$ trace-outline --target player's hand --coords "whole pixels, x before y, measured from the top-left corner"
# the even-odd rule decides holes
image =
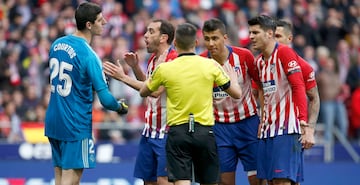
[[[315,139],[314,132],[315,134],[315,129],[314,127],[310,127],[306,122],[302,121],[300,121],[301,131],[302,129],[302,134],[300,138],[300,143],[301,141],[302,146],[304,149],[308,149],[312,148],[315,144]]]
[[[224,71],[227,73],[230,78],[231,82],[237,82],[237,74],[234,69],[229,63],[225,63],[222,67],[223,67]]]
[[[103,65],[105,74],[110,76],[118,80],[122,81],[122,80],[126,75],[122,66],[119,61],[118,59],[114,64],[108,61],[104,62],[104,64]]]
[[[120,107],[117,111],[117,112],[119,115],[123,115],[128,113],[128,106],[123,99],[119,99],[121,100],[118,100],[118,102],[120,106]]]
[[[138,55],[137,53],[129,52],[127,53],[125,53],[124,58],[125,62],[132,68],[135,68],[138,64],[139,60]]]

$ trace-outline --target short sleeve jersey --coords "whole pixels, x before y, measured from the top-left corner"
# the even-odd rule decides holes
[[[150,78],[147,84],[148,88],[153,91],[162,85],[166,88],[167,98],[167,122],[169,126],[179,125],[188,122],[189,114],[194,113],[195,121],[208,126],[214,125],[214,121],[212,101],[212,92],[214,83],[221,86],[229,82],[229,78],[220,65],[216,61],[193,54],[183,54],[171,62],[163,63],[158,66]]]
[[[45,123],[45,135],[51,138],[70,141],[79,140],[85,138],[90,138],[92,135],[92,112],[93,90],[98,91],[108,88],[105,76],[102,70],[101,60],[86,41],[85,39],[71,35],[57,39],[52,45],[49,52],[50,84],[51,90],[50,100],[46,114]]]
[[[227,123],[231,123],[238,122],[244,119],[254,115],[257,113],[257,108],[256,101],[253,95],[252,90],[251,83],[251,79],[255,79],[258,80],[258,72],[256,71],[255,60],[253,55],[248,49],[231,46],[226,46],[229,51],[229,55],[226,63],[229,63],[237,73],[238,78],[238,82],[242,90],[242,97],[239,99],[235,99],[231,98],[228,94],[216,86],[214,86],[213,91],[213,95],[214,117],[217,122]],[[206,57],[211,58],[209,51],[205,51],[200,55]]]

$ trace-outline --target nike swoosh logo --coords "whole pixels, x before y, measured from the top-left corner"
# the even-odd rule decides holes
[[[275,169],[274,172],[276,173],[280,173],[284,171],[284,170],[279,169]]]

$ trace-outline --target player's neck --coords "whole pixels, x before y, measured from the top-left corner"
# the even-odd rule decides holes
[[[274,40],[275,41],[270,41],[267,45],[262,52],[263,56],[264,59],[267,60],[270,58],[273,52],[274,51],[277,44],[278,43]]]
[[[229,53],[229,51],[226,46],[224,46],[223,51],[219,52],[219,55],[213,56],[211,57],[215,60],[220,64],[222,65],[225,64],[228,59]]]
[[[83,38],[88,42],[86,43],[90,43],[92,39],[92,36],[90,32],[86,31],[82,31],[76,30],[74,34],[72,35]]]
[[[156,53],[154,53],[156,58],[159,58],[160,55],[164,53],[164,52],[170,48],[170,45],[160,45],[159,44],[158,49]]]

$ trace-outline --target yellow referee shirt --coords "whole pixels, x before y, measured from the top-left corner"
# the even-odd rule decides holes
[[[167,100],[167,124],[170,126],[179,125],[188,122],[189,114],[193,112],[196,121],[203,125],[213,126],[214,122],[212,101],[212,94],[214,83],[215,83],[219,86],[226,84],[230,80],[227,74],[223,70],[221,66],[214,60],[199,56],[192,53],[182,54],[171,62],[169,62],[160,64],[154,71],[146,85],[151,91],[155,91],[162,85],[166,88]]]

